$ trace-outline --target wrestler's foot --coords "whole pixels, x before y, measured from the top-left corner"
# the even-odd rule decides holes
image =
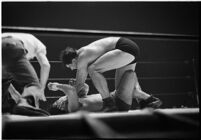
[[[154,108],[154,109],[158,108],[162,105],[162,101],[158,98],[157,98],[152,95],[147,99],[145,100],[141,100],[139,103],[140,109],[147,108],[147,107]]]

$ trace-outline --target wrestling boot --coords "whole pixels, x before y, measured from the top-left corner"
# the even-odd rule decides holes
[[[101,112],[113,112],[118,111],[118,110],[113,99],[114,98],[109,97],[104,99],[103,100],[103,106],[101,110]]]
[[[139,103],[139,105],[140,109],[147,108],[154,108],[154,109],[158,108],[162,105],[162,101],[158,98],[157,98],[152,95],[147,99],[145,100],[141,100]]]
[[[19,115],[34,116],[49,116],[50,114],[44,110],[42,109],[36,108],[36,105],[34,97],[30,95],[31,96],[28,96],[21,98],[18,104],[13,108],[12,113],[13,114]]]

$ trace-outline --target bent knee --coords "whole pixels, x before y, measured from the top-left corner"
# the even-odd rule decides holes
[[[91,64],[88,68],[88,71],[89,75],[92,75],[97,72],[100,73],[104,72],[103,71],[102,69],[98,68],[97,68],[95,64]]]
[[[89,66],[88,67],[87,69],[90,76],[91,75],[93,74],[95,70],[95,66],[93,64]]]

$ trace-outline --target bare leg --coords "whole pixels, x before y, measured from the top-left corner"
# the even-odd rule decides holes
[[[101,95],[103,99],[109,97],[109,91],[106,79],[104,77],[102,74],[103,72],[111,70],[120,68],[128,64],[134,60],[134,56],[128,53],[126,53],[122,51],[117,49],[117,50],[110,51],[103,55],[98,59],[91,65],[90,65],[88,69],[89,73],[90,76],[96,88]]]
[[[135,71],[136,63],[129,65],[125,67],[123,67],[117,70],[115,74],[115,89],[116,89],[121,85],[120,82],[121,78],[122,80],[122,76],[125,72],[125,71],[129,70],[133,70],[134,80],[136,81],[132,82],[134,87],[134,88],[130,90],[133,90],[133,98],[136,98],[137,100],[137,101],[141,99],[146,99],[150,97],[150,95],[141,90],[141,88],[139,84],[137,76]]]
[[[128,70],[123,73],[125,74],[123,74],[121,79],[119,85],[116,90],[116,96],[120,99],[125,103],[128,105],[131,105],[132,103],[132,92],[134,88],[134,86],[136,82],[135,76],[134,75],[134,71],[132,70]]]
[[[134,73],[134,76],[136,80],[136,84],[134,89],[133,92],[133,98],[136,98],[138,102],[141,100],[145,100],[149,98],[151,96],[140,89],[142,88],[140,87],[136,73]]]
[[[120,83],[121,80],[123,75],[126,71],[131,70],[134,72],[135,71],[136,63],[132,64],[131,64],[123,67],[116,70],[115,77],[115,89],[117,89],[119,87]]]
[[[149,98],[150,96],[149,94],[143,91],[142,90],[139,84],[137,76],[135,71],[136,63],[129,65],[125,67],[120,68],[116,71],[115,76],[115,89],[117,89],[119,87],[121,78],[125,71],[129,70],[133,70],[134,72],[134,76],[135,82],[132,82],[134,87],[133,92],[133,98],[134,98],[139,102],[141,100],[145,100]]]
[[[136,85],[133,91],[133,98],[135,98],[139,104],[139,107],[142,109],[148,107],[155,108],[159,108],[161,106],[162,102],[161,100],[157,98],[152,95],[147,94],[146,92],[142,91],[137,78],[136,73],[134,74],[135,76],[135,78],[137,82],[136,81]]]

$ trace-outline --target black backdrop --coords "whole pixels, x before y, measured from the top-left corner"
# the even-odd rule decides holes
[[[21,26],[44,27],[50,27],[82,29],[104,30],[121,31],[149,32],[158,33],[190,34],[198,35],[199,27],[199,6],[197,2],[114,2],[2,2],[2,26]]]

